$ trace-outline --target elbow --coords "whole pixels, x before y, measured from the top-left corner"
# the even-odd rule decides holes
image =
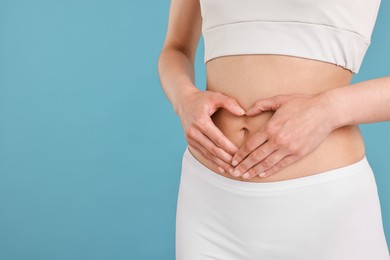
[[[195,60],[196,50],[193,49],[188,47],[189,46],[185,46],[174,44],[171,43],[171,44],[164,46],[161,52],[160,51],[159,59],[167,53],[175,53],[179,55],[181,55],[188,59],[190,63],[194,64]]]

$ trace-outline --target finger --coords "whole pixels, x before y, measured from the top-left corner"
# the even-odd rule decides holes
[[[264,159],[259,162],[252,167],[254,173],[243,174],[243,178],[248,177],[246,178],[251,178],[255,176],[260,174],[266,170],[270,169],[274,166],[285,157],[289,154],[287,151],[283,150],[276,150]]]
[[[197,151],[205,158],[218,168],[218,169],[221,173],[224,172],[224,169],[213,160],[211,158],[211,154],[207,153],[207,151],[198,143],[194,141],[189,141],[188,143],[188,147],[189,146]]]
[[[276,111],[284,102],[286,100],[286,96],[284,95],[278,95],[269,98],[261,99],[257,100],[254,105],[247,110],[245,114],[245,115],[250,116],[254,116],[259,114],[262,112],[270,110]]]
[[[247,142],[239,148],[237,152],[234,155],[232,159],[232,166],[236,166],[245,158],[251,153],[258,147],[267,141],[267,136],[265,131],[259,130],[261,131],[256,132],[253,136],[249,138]]]
[[[200,153],[201,153],[201,155],[209,161],[213,163],[213,165],[217,166],[220,173],[224,173],[225,171],[230,172],[234,171],[233,170],[233,167],[219,158],[210,153],[199,143],[193,140],[192,140],[188,142],[188,144]]]
[[[245,110],[241,107],[235,99],[225,95],[219,92],[218,91],[215,95],[214,104],[215,105],[214,109],[221,107],[227,110],[233,114],[239,116],[241,116],[245,114]]]
[[[276,146],[270,142],[266,142],[266,143],[262,145],[255,150],[251,153],[240,163],[236,166],[233,172],[233,176],[238,177],[242,175],[242,174],[246,172],[255,165],[262,161],[264,159],[268,157],[272,152],[276,150]]]
[[[238,148],[238,147],[225,136],[218,127],[216,127],[214,123],[211,119],[212,118],[204,118],[205,122],[197,125],[203,134],[207,136],[215,145],[221,148],[225,151],[231,155],[237,152]]]
[[[263,176],[261,172],[258,177],[265,178],[275,173],[296,161],[299,157],[295,155],[290,155],[285,157],[277,163],[272,167],[270,169],[266,170],[262,173],[264,173]]]
[[[192,138],[202,146],[210,153],[213,155],[218,157],[225,161],[225,162],[230,163],[232,158],[232,155],[228,153],[221,148],[216,145],[203,133],[198,129],[195,128],[191,137]]]

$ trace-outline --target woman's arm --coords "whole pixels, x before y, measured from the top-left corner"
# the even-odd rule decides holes
[[[185,98],[186,95],[194,93],[200,90],[195,86],[193,62],[191,60],[184,52],[176,48],[172,47],[164,47],[160,55],[158,62],[158,67],[160,83],[166,96],[170,102],[176,114],[180,115],[182,111],[182,102]]]
[[[220,167],[220,171],[232,171],[233,168],[230,163],[232,156],[238,149],[215,125],[211,119],[211,115],[220,108],[224,108],[237,116],[245,114],[245,110],[240,106],[236,100],[221,93],[208,91],[202,91],[195,86],[194,71],[194,63],[197,46],[200,38],[202,21],[200,13],[200,5],[199,0],[171,0],[168,28],[164,45],[158,60],[158,70],[160,82],[164,92],[172,105],[175,112],[180,118],[188,144],[200,153],[211,162]]]
[[[188,1],[182,0],[171,0],[168,24],[166,35],[163,47],[158,60],[158,70],[160,82],[164,92],[173,107],[176,114],[180,114],[182,99],[188,94],[200,91],[195,85],[194,68],[195,55],[201,32],[201,17],[195,10],[199,10],[199,6],[198,0],[192,0]]]
[[[327,105],[328,115],[330,116],[329,120],[332,124],[334,129],[347,125],[360,124],[386,121],[390,121],[390,76],[383,77],[364,81],[350,85],[331,89],[321,93],[322,98],[326,100],[323,104]]]

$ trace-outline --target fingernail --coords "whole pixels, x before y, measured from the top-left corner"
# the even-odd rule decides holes
[[[222,173],[226,172],[225,171],[224,169],[218,166],[218,170]]]
[[[250,178],[248,177],[250,176],[248,172],[246,172],[241,176],[246,179],[246,178]]]
[[[232,165],[235,166],[239,163],[238,162],[237,160],[233,160]]]
[[[240,176],[240,172],[237,168],[235,171],[234,169],[233,175],[236,177]]]
[[[267,174],[265,172],[261,172],[259,175],[261,177],[263,177]]]

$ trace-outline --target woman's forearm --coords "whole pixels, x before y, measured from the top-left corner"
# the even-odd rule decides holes
[[[159,57],[158,62],[158,71],[160,82],[164,92],[171,104],[176,114],[180,115],[179,114],[181,110],[181,104],[185,95],[199,90],[195,85],[195,75],[193,61],[181,51],[172,47],[163,49]]]
[[[327,112],[334,127],[334,129],[347,125],[371,123],[385,121],[390,121],[390,76],[386,76],[349,85],[328,90],[320,94],[320,98],[324,98]]]

